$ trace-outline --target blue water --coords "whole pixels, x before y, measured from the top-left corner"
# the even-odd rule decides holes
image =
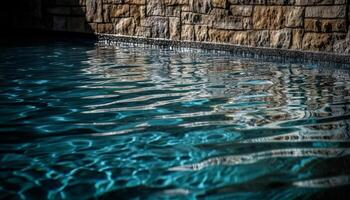
[[[0,199],[84,199],[96,198],[109,199],[312,199],[345,194],[349,189],[350,179],[350,69],[334,65],[281,63],[241,58],[225,53],[185,49],[175,49],[119,44],[115,47],[96,44],[92,41],[42,40],[24,43],[3,43],[0,50]]]

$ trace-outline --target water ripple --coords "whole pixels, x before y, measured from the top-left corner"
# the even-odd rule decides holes
[[[222,52],[187,49],[173,49],[120,43],[115,46],[97,45],[87,41],[44,41],[1,47],[0,62],[0,199],[37,199],[44,197],[51,199],[131,198],[140,199],[193,199],[197,198],[222,199],[287,199],[310,198],[326,193],[331,187],[337,194],[349,185],[350,165],[350,72],[348,68],[319,64],[302,64],[267,62],[245,58]]]

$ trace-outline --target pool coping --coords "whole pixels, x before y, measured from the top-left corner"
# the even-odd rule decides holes
[[[196,49],[215,50],[220,51],[231,52],[237,54],[241,54],[250,55],[250,57],[259,56],[276,57],[281,59],[300,62],[305,61],[322,62],[344,64],[350,64],[350,55],[344,54],[340,54],[324,52],[304,51],[299,50],[283,49],[272,48],[262,47],[254,47],[237,45],[233,44],[219,43],[206,42],[173,40],[157,38],[151,38],[130,36],[110,34],[96,34],[99,41],[104,41],[109,43],[116,42],[120,42],[140,44],[154,45],[170,47],[191,48]]]

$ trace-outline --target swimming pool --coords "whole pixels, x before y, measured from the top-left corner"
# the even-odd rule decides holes
[[[283,63],[237,57],[228,53],[188,49],[161,48],[121,43],[115,46],[96,44],[92,41],[42,40],[20,44],[2,45],[0,56],[0,178],[0,198],[55,199],[87,199],[91,198],[120,199],[281,199],[312,198],[345,193],[350,183],[350,68],[318,64]]]

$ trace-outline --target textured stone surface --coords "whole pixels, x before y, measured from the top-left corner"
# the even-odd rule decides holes
[[[208,35],[209,41],[210,41],[218,43],[224,43],[229,42],[230,39],[233,33],[232,31],[224,30],[213,29],[209,29],[208,31]]]
[[[122,4],[118,5],[114,5],[109,9],[111,9],[109,13],[110,13],[110,17],[114,18],[125,17],[129,17],[129,12],[130,10],[129,5],[125,5]]]
[[[284,18],[284,8],[281,6],[256,6],[254,10],[253,19],[253,25],[254,29],[278,29],[283,28]]]
[[[306,17],[312,17],[331,18],[344,18],[346,15],[346,6],[342,5],[339,5],[335,6],[320,6],[310,7],[306,7],[305,16]]]
[[[333,2],[333,0],[295,0],[295,5],[331,5]]]
[[[147,23],[151,28],[151,37],[156,38],[169,38],[169,24],[168,26],[169,21],[168,18],[156,16],[152,17],[147,18]]]
[[[205,41],[206,42],[227,43],[257,47],[268,47],[286,49],[294,49],[312,51],[323,51],[349,54],[350,38],[349,31],[350,14],[346,13],[350,8],[349,1],[341,0],[293,0],[289,1],[281,0],[54,0],[50,0],[48,4],[39,4],[42,0],[35,0],[26,2],[37,2],[37,7],[31,7],[32,17],[23,19],[19,18],[13,20],[17,26],[26,26],[41,27],[50,30],[80,32],[108,33],[121,35],[136,36],[151,38],[164,38],[174,40]]]
[[[343,40],[339,40],[334,43],[333,50],[334,52],[344,54],[350,54],[350,33],[349,31],[345,39]]]
[[[226,0],[212,0],[211,3],[212,1],[212,5],[213,7],[226,8],[226,2],[227,4]]]
[[[233,16],[223,16],[225,17],[217,18],[214,22],[213,27],[219,29],[226,29],[241,30],[243,27],[242,18],[238,18]]]
[[[124,35],[133,35],[134,33],[135,26],[134,19],[130,17],[128,18],[119,18],[115,19],[115,34]]]
[[[291,29],[280,29],[282,30],[277,30],[271,31],[270,36],[270,46],[276,48],[283,48],[288,49],[290,46],[291,45],[292,31]]]
[[[193,41],[194,39],[194,26],[192,25],[183,25],[182,27],[181,34],[181,38],[182,40]]]
[[[165,14],[164,3],[162,1],[158,0],[148,0],[147,3],[147,16],[164,16]]]
[[[342,19],[305,19],[305,29],[306,31],[315,32],[345,32],[347,31],[347,27],[346,20]]]
[[[236,31],[238,32],[234,32],[234,33],[230,39],[230,42],[234,44],[243,45],[248,45],[246,46],[250,45],[249,40],[249,35],[250,33],[246,31]]]
[[[230,10],[233,16],[243,16],[248,17],[252,15],[253,7],[252,5],[232,5],[230,8]]]
[[[302,49],[305,50],[315,51],[319,50],[326,51],[332,51],[333,45],[332,35],[331,34],[323,33],[305,33],[303,38],[302,45]]]
[[[138,26],[137,26],[135,30],[135,35],[137,36],[144,37],[148,38],[151,37],[151,29],[150,27]]]
[[[299,50],[302,49],[302,42],[304,31],[303,29],[293,29],[292,32],[292,40],[291,49]]]
[[[114,33],[114,27],[112,23],[105,23],[101,24],[97,24],[97,28],[98,32],[103,33]]]
[[[86,0],[86,18],[88,22],[103,22],[102,7],[102,0]]]
[[[254,31],[250,33],[249,38],[249,44],[250,46],[263,47],[269,47],[270,41],[270,35],[268,30],[263,30],[261,31]]]
[[[305,10],[305,8],[299,7],[288,7],[286,10],[284,17],[285,17],[285,25],[288,27],[294,27],[292,28],[298,27],[302,27],[303,23],[303,17]]]
[[[180,18],[176,17],[170,17],[169,19],[170,39],[175,40],[180,40],[181,32],[181,27]]]
[[[195,34],[195,40],[198,41],[207,41],[208,39],[208,27],[206,26],[196,25],[194,26]]]
[[[190,10],[196,13],[209,13],[212,8],[211,0],[189,0],[189,6]]]

